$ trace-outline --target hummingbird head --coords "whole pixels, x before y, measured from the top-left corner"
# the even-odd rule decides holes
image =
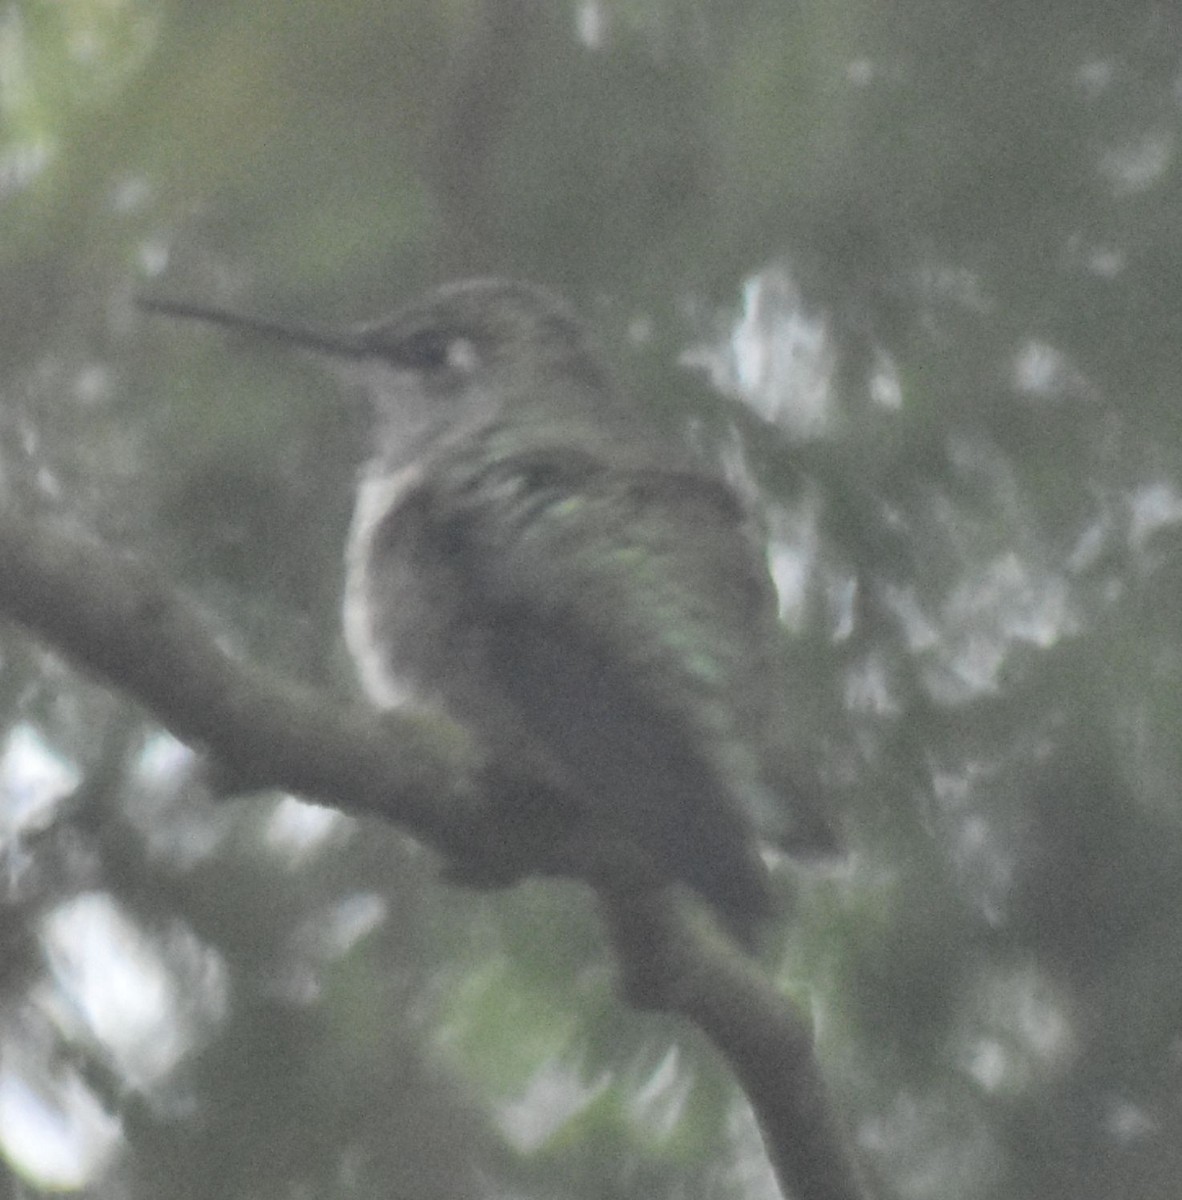
[[[583,324],[562,300],[538,286],[486,277],[443,285],[385,318],[349,329],[336,331],[287,325],[202,306],[155,300],[141,302],[149,310],[201,320],[307,349],[329,360],[338,375],[366,391],[378,417],[379,456],[394,465],[410,459],[435,440],[465,436],[505,417],[522,422],[586,418],[588,407],[611,408],[612,387],[592,347]]]
[[[355,332],[360,354],[345,363],[345,376],[361,383],[372,396],[388,456],[411,455],[426,442],[454,436],[461,438],[497,420],[552,422],[604,405],[612,389],[580,320],[562,300],[537,286],[492,278],[461,281],[437,289],[386,318],[363,326]]]

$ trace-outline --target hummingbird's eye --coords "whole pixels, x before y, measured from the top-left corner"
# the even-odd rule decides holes
[[[459,372],[469,372],[477,365],[478,359],[475,345],[469,338],[432,329],[425,329],[413,333],[398,344],[395,354],[396,361],[401,365],[412,369],[426,371],[437,371],[445,368]]]
[[[437,370],[447,365],[449,361],[449,351],[452,339],[439,330],[425,329],[411,334],[399,343],[396,348],[395,357],[399,365],[418,370]]]

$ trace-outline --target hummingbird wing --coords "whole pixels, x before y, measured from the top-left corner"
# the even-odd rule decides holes
[[[744,789],[758,786],[758,744],[751,744],[769,678],[776,619],[772,586],[762,557],[751,542],[742,505],[722,482],[694,472],[614,466],[580,449],[546,446],[505,454],[474,453],[470,444],[421,482],[392,520],[391,536],[408,537],[407,516],[413,511],[417,551],[439,559],[423,572],[446,572],[456,614],[453,624],[469,668],[479,673],[443,696],[461,718],[503,729],[507,711],[542,749],[595,818],[643,848],[660,869],[696,889],[741,933],[770,910],[768,881],[743,804]]]

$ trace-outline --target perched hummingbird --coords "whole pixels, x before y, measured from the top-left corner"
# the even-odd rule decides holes
[[[615,386],[576,316],[564,302],[541,288],[498,279],[478,279],[443,286],[386,319],[341,333],[289,327],[198,306],[149,301],[149,308],[263,334],[331,356],[368,392],[376,412],[374,453],[360,483],[346,554],[344,634],[368,695],[382,707],[412,699],[436,703],[498,748],[533,754],[590,822],[641,849],[657,873],[695,889],[745,938],[772,908],[766,868],[757,850],[755,833],[817,847],[831,838],[827,824],[787,783],[783,773],[784,699],[780,693],[781,629],[763,547],[744,505],[723,479],[646,425],[645,412]]]

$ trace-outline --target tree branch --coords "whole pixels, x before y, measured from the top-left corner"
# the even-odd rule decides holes
[[[699,922],[685,905],[615,849],[594,844],[586,833],[531,818],[552,799],[539,781],[508,775],[463,728],[439,714],[404,711],[386,714],[351,705],[237,659],[220,646],[201,620],[145,567],[58,523],[24,521],[8,513],[0,517],[0,610],[90,673],[140,702],[181,740],[208,750],[246,784],[294,791],[356,814],[379,814],[460,863],[476,863],[495,878],[511,878],[531,870],[568,875],[591,883],[600,897],[630,1000],[639,1006],[679,1013],[700,1027],[726,1057],[755,1109],[773,1164],[786,1191],[798,1200],[865,1200],[829,1105],[807,1021],[772,988],[755,963]]]

